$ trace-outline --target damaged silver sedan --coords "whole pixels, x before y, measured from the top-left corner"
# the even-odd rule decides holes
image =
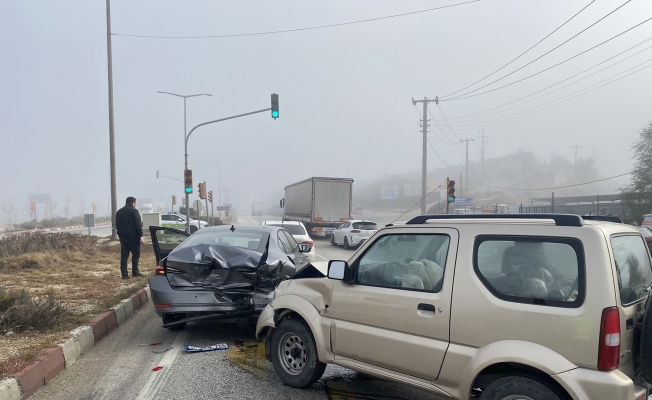
[[[311,249],[310,245],[299,245],[288,232],[281,228],[269,226],[240,226],[227,225],[202,229],[190,235],[174,228],[149,227],[157,260],[156,275],[149,279],[151,297],[157,314],[162,318],[164,327],[170,329],[182,329],[187,322],[211,319],[224,319],[230,321],[245,318],[255,322],[259,314],[272,299],[275,288],[281,280],[291,278],[310,263],[307,256]]]

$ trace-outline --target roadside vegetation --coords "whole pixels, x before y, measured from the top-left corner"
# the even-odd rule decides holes
[[[111,242],[107,239],[87,235],[66,233],[51,234],[47,233],[24,233],[0,238],[0,379],[26,365],[41,349],[57,345],[68,338],[72,329],[85,324],[96,315],[105,311],[147,284],[147,278],[140,278],[123,281],[120,275],[120,245],[116,242]],[[155,258],[150,244],[145,244],[142,249],[140,269],[145,276],[151,276],[155,266]]]

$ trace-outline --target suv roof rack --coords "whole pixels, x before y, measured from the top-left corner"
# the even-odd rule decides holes
[[[600,221],[618,223],[623,223],[623,222],[620,217],[610,216],[582,216],[582,220],[587,220]]]
[[[580,227],[584,225],[583,219],[579,215],[567,214],[459,214],[455,215],[451,214],[447,214],[443,215],[424,215],[415,217],[406,223],[409,224],[422,224],[429,220],[446,219],[550,219],[554,220],[557,226],[571,226]]]

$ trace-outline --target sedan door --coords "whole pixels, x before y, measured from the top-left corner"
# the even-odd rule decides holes
[[[379,237],[359,256],[350,263],[356,283],[335,282],[331,306],[327,312],[334,322],[332,348],[336,358],[353,360],[431,381],[437,380],[449,343],[449,328],[452,286],[458,239],[458,232],[453,229],[437,229],[430,228],[427,233],[396,232]]]
[[[164,227],[150,226],[150,233],[157,264],[159,265],[160,260],[167,257],[171,251],[184,241],[189,235],[184,231],[172,228]]]

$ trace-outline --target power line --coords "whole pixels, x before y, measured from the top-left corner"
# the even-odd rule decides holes
[[[466,117],[487,113],[487,112],[502,108],[506,106],[527,98],[567,81],[577,76],[609,61],[641,45],[651,40],[652,40],[652,36],[641,42],[609,58],[593,66],[575,74],[565,79],[544,88],[515,100],[490,108],[477,112],[454,117],[448,117],[452,120],[457,119],[466,119]],[[652,45],[619,61],[606,68],[611,67],[632,57],[652,48]],[[605,70],[603,69],[597,72]],[[555,91],[547,93],[549,94]],[[586,77],[593,75],[592,74]]]
[[[125,34],[117,33],[111,33],[115,36],[143,38],[168,39],[195,39],[218,38],[223,38],[266,35],[286,33],[329,28],[363,23],[388,19],[429,12],[437,10],[459,6],[477,2],[481,0],[472,0],[464,2],[448,5],[410,12],[360,20],[331,24],[317,26],[270,31],[232,34],[214,35],[186,36],[170,36],[148,35]]]
[[[627,1],[612,11],[608,14],[573,36],[552,49],[540,56],[522,66],[511,72],[489,83],[472,90],[466,93],[462,94],[456,97],[464,96],[477,91],[503,79],[515,73],[540,59],[554,51],[578,36],[611,15],[631,1],[632,0],[627,0]]]
[[[451,127],[442,111],[438,101],[436,104],[437,105],[439,110],[447,125],[455,137],[459,140],[461,140],[455,133]]]
[[[522,189],[518,188],[511,188],[497,187],[488,185],[473,181],[476,184],[494,189],[513,191],[521,191],[544,190],[549,190],[567,188],[581,186],[608,180],[613,179],[624,176],[630,175],[633,173],[629,172],[626,173],[610,177],[596,180],[592,181],[569,185],[555,187],[541,188],[526,188]]]
[[[458,166],[462,165],[462,161],[459,165],[455,166],[451,165],[447,163],[441,158],[432,145],[429,139],[427,139],[428,142],[432,150],[442,163],[449,167],[454,168]]]
[[[434,136],[442,142],[442,144],[450,146],[459,145],[459,143],[449,143],[440,138],[434,131],[429,129],[428,132],[432,133]]]
[[[487,126],[483,124],[485,124],[488,122],[500,121],[501,119],[508,118],[537,109],[544,106],[554,103],[565,98],[584,91],[592,87],[600,84],[610,80],[616,77],[641,66],[652,61],[652,59],[649,59],[633,67],[618,73],[598,82],[574,92],[551,101],[526,110],[521,111],[510,115],[505,116],[492,120],[473,122],[469,124],[458,124],[457,127],[479,125],[478,127]],[[615,82],[623,78],[632,74],[640,71],[646,68],[652,67],[652,64],[639,70],[624,76],[607,84]],[[590,91],[587,92],[582,94],[590,93]],[[597,88],[604,86],[603,85]],[[596,89],[590,90],[592,91]]]
[[[527,53],[535,47],[557,31],[573,19],[596,1],[594,0],[587,5],[565,22],[532,46],[518,56],[483,78],[459,90],[443,96],[441,97],[448,97],[455,94],[465,90],[491,76],[501,70],[515,61]]]
[[[614,83],[631,75],[641,71],[648,68],[652,67],[652,65],[649,65],[638,70],[630,73],[624,76],[610,82],[604,84],[588,91],[577,95],[568,99],[560,101],[556,103],[520,116],[516,116],[507,120],[493,123],[491,124],[479,124],[479,126],[473,128],[463,129],[459,129],[458,132],[462,131],[475,130],[479,128],[496,125],[502,123],[510,121],[514,119],[520,118],[524,116],[532,114],[554,106],[571,100],[575,98],[589,93],[610,84]]]
[[[432,119],[432,120],[442,134],[450,143],[450,145],[457,145],[459,144],[451,140],[441,128],[437,122],[437,121],[431,113],[429,109],[428,108],[428,112]]]
[[[463,99],[477,96],[498,90],[512,85],[533,77],[567,62],[596,48],[626,33],[652,20],[652,18],[648,18],[648,19],[618,34],[586,50],[571,57],[552,66],[540,71],[523,78],[502,86],[482,92],[461,97],[456,97],[439,101],[449,101]]]

